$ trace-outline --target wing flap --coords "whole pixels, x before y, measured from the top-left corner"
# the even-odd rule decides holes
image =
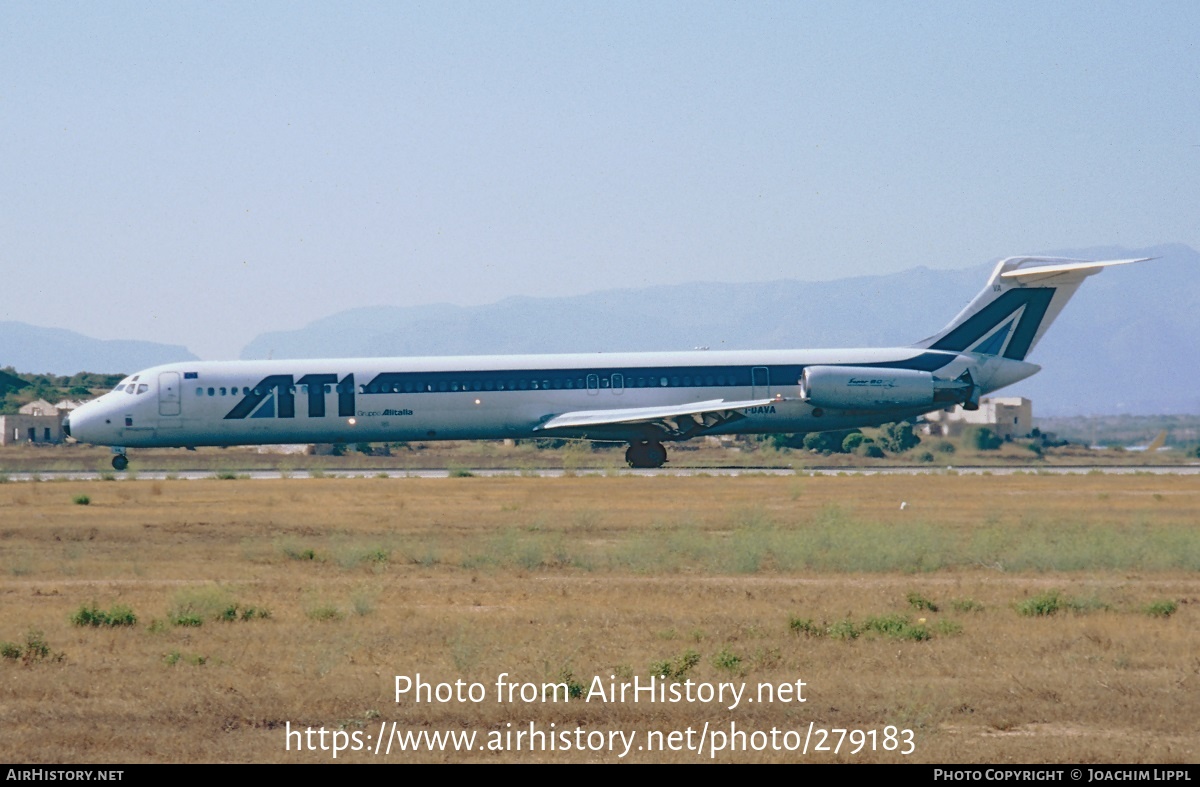
[[[663,436],[682,439],[726,422],[744,417],[741,409],[775,404],[783,400],[779,397],[738,401],[714,400],[678,405],[569,412],[554,416],[535,428],[534,431],[564,430],[578,430],[594,432],[643,426],[659,431]]]

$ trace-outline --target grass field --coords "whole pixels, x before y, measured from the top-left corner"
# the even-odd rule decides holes
[[[334,740],[349,746],[336,761],[935,762],[1196,762],[1200,753],[1200,486],[1194,477],[1140,475],[835,477],[520,477],[491,478],[9,482],[0,488],[0,762],[330,762]],[[746,687],[740,701],[653,702],[612,699],[608,688],[653,678],[660,688]],[[471,751],[371,752],[393,723],[398,732],[475,733]],[[531,723],[555,750],[514,750]],[[397,695],[397,676],[419,676],[431,696]],[[456,701],[474,683],[479,700]],[[759,696],[761,685],[792,695]]]

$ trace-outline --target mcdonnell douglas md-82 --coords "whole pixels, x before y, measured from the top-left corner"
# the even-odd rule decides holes
[[[154,367],[127,377],[110,392],[76,409],[64,421],[64,430],[77,441],[113,446],[113,468],[126,469],[128,448],[557,437],[629,443],[625,457],[631,467],[660,467],[668,460],[664,443],[706,435],[813,432],[883,424],[954,406],[976,409],[980,396],[1027,378],[1041,368],[1024,360],[1083,280],[1109,266],[1142,260],[1085,261],[1043,257],[1013,257],[999,262],[983,290],[941,332],[912,345],[893,348],[335,359],[176,363]]]

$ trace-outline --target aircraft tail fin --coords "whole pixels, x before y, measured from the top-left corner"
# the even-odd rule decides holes
[[[1010,257],[999,262],[984,289],[940,332],[919,342],[915,346],[929,349],[979,353],[1015,360],[1024,360],[1085,278],[1111,266],[1144,261],[1152,258],[1094,261],[1047,257]]]

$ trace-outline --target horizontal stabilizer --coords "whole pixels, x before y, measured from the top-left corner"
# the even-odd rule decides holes
[[[1099,261],[1064,261],[1060,264],[1040,265],[1028,268],[1020,268],[1006,271],[1000,274],[1002,279],[1014,279],[1021,282],[1027,283],[1066,273],[1082,274],[1079,278],[1092,275],[1107,267],[1126,264],[1149,261],[1155,258],[1136,258],[1130,259]],[[1048,261],[1055,258],[1040,258]]]

